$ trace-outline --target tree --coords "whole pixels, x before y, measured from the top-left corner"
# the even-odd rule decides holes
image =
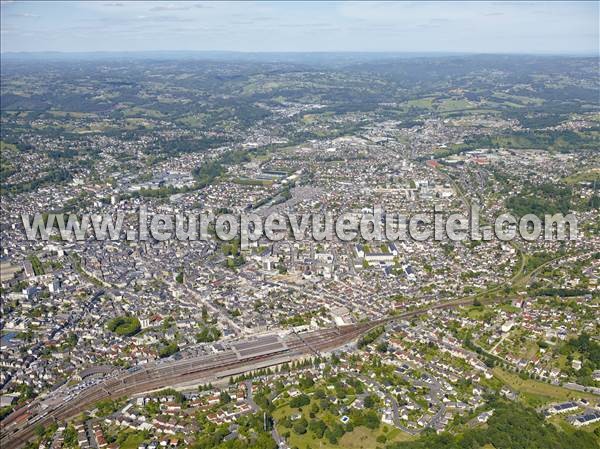
[[[69,424],[66,428],[63,435],[64,439],[64,445],[67,447],[75,447],[77,444],[77,434],[76,430],[72,424]]]
[[[293,408],[300,408],[309,404],[310,403],[310,399],[307,395],[303,394],[301,394],[291,399],[289,405]]]
[[[375,404],[375,402],[372,396],[371,395],[367,395],[364,399],[364,406],[367,408],[373,408]]]
[[[223,405],[231,402],[231,397],[228,392],[224,390],[220,394],[220,401],[221,405]]]
[[[206,325],[208,326],[204,326],[202,330],[196,334],[196,340],[198,343],[205,342],[211,342],[219,340],[222,334],[220,330],[213,326]]]
[[[134,335],[140,331],[141,327],[140,321],[136,317],[130,316],[119,316],[121,317],[116,317],[107,323],[107,327],[110,331],[115,333],[121,336],[130,336]]]
[[[172,342],[167,345],[161,347],[158,352],[159,352],[159,357],[161,358],[165,358],[170,356],[178,352],[179,348],[176,342]]]
[[[302,422],[297,422],[294,426],[293,428],[296,433],[299,434],[303,434],[307,432],[306,425]]]
[[[359,415],[354,417],[355,425],[363,425],[370,429],[375,429],[379,427],[380,421],[379,417],[375,411],[370,409]]]
[[[327,429],[327,425],[321,420],[320,419],[316,420],[312,420],[309,424],[309,430],[314,433],[317,438],[320,439],[322,438],[324,434]]]

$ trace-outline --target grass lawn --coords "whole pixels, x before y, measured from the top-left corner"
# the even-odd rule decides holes
[[[395,442],[412,440],[414,437],[388,425],[382,424],[378,429],[372,430],[363,426],[356,427],[352,431],[345,434],[339,439],[338,443],[334,445],[329,442],[327,438],[318,439],[313,432],[309,430],[305,433],[301,435],[296,433],[293,429],[288,429],[279,424],[286,417],[298,413],[298,409],[289,407],[287,403],[281,405],[274,411],[273,415],[277,422],[277,429],[280,435],[290,432],[288,440],[290,447],[296,447],[299,449],[315,448],[324,449],[337,449],[341,448],[358,449],[372,449],[385,446],[383,443],[377,443],[376,438],[383,433],[387,436],[387,442]],[[330,426],[334,422],[339,422],[339,417],[326,413],[320,412],[317,416]],[[308,414],[310,409],[310,405],[302,407],[303,417],[310,421]],[[387,433],[383,431],[384,427],[388,429]]]
[[[362,426],[355,429],[351,432],[344,435],[339,441],[339,447],[351,449],[364,449],[375,448],[378,444],[376,439],[380,432],[379,430],[374,431]]]
[[[274,182],[275,181],[271,180],[251,179],[247,178],[235,178],[231,180],[234,183],[242,185],[257,186],[269,186],[273,184]]]
[[[325,438],[321,439],[317,439],[313,433],[309,431],[302,435],[298,435],[291,429],[288,441],[290,446],[302,449],[312,448],[329,449],[337,449],[341,448],[348,449],[372,449],[385,446],[385,444],[377,443],[376,439],[379,435],[384,434],[381,429],[373,430],[360,426],[342,436],[337,444],[333,445]],[[414,437],[402,432],[397,429],[393,429],[386,434],[388,437],[387,443],[413,440]],[[278,431],[282,434],[288,429],[278,427]]]
[[[160,118],[164,117],[164,114],[157,110],[135,106],[130,108],[123,110],[123,114],[127,117],[140,117]]]
[[[385,433],[388,439],[388,442],[394,442],[411,441],[416,439],[417,437],[414,436],[404,432],[396,428],[394,428],[390,427],[391,430],[389,432]]]
[[[442,112],[447,112],[459,110],[469,109],[474,107],[474,104],[467,100],[459,98],[454,99],[444,99],[439,105],[438,110]]]
[[[66,111],[50,110],[52,111],[47,111],[47,115],[48,114],[55,117],[66,117],[67,115],[73,118],[96,118],[97,114],[93,113],[89,113],[72,111]]]
[[[133,432],[129,434],[128,433],[127,437],[120,446],[120,449],[137,449],[140,444],[141,443],[145,441],[144,437],[141,433]]]
[[[580,182],[594,182],[592,181],[600,182],[600,168],[591,168],[593,169],[586,170],[572,175],[564,178],[562,180],[568,184],[576,184]]]
[[[498,307],[508,313],[519,313],[521,309],[510,304],[500,304]]]
[[[600,428],[600,423],[596,423],[591,425],[579,427],[577,428],[573,426],[564,419],[567,416],[561,415],[557,415],[549,418],[548,421],[549,422],[558,428],[564,431],[570,431],[574,429],[581,430],[587,432],[591,432],[593,433],[596,429]],[[580,411],[584,411],[581,408]]]
[[[178,122],[190,127],[195,128],[203,126],[206,114],[194,114],[192,115],[187,115],[178,119],[177,122]]]
[[[287,440],[290,447],[297,447],[298,449],[317,448],[327,449],[332,448],[336,448],[340,446],[331,445],[326,439],[318,440],[312,432],[308,431],[301,436],[292,431],[290,431],[290,436]],[[282,427],[283,428],[277,428],[282,435],[286,429]]]
[[[533,360],[533,359],[536,355],[539,349],[537,342],[530,342],[532,341],[525,343],[525,353],[524,351],[523,357],[529,360]]]
[[[424,109],[431,109],[433,106],[433,101],[436,99],[432,97],[424,97],[422,98],[405,101],[401,105],[405,111],[412,107]]]
[[[596,399],[598,398],[590,394],[569,390],[565,388],[530,379],[525,380],[521,379],[518,375],[505,371],[498,367],[493,369],[494,376],[521,394],[521,399],[530,406],[536,407],[543,404],[554,401],[564,401],[584,397],[591,399]]]
[[[18,151],[18,148],[13,144],[2,141],[0,141],[0,151],[4,151],[8,152],[13,151]]]
[[[467,316],[471,319],[480,321],[484,321],[490,318],[495,315],[494,311],[483,306],[472,306],[467,309]]]

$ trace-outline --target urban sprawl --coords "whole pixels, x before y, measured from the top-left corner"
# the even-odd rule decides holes
[[[600,195],[600,122],[596,58],[531,57],[525,65],[519,56],[433,58],[279,62],[196,59],[164,60],[3,61],[1,133],[1,309],[0,402],[2,447],[126,449],[192,448],[468,448],[543,447],[596,448],[600,439]],[[468,217],[477,204],[481,226],[490,230],[500,215],[569,215],[576,220],[576,238],[546,239],[542,230],[532,238],[527,225],[511,239],[491,237],[410,239],[367,238],[355,230],[352,241],[297,234],[288,220],[278,228],[286,237],[273,239],[255,229],[219,238],[217,224],[206,222],[204,239],[146,237],[96,240],[91,234],[65,239],[57,226],[49,226],[46,239],[28,237],[23,215],[76,214],[123,216],[122,233],[139,237],[139,212],[174,217],[180,213],[260,217],[335,213],[356,218],[373,213],[374,205],[408,217],[418,214],[433,222],[435,210]],[[502,442],[497,429],[510,432],[514,447]],[[505,222],[502,229],[517,232],[519,223]]]

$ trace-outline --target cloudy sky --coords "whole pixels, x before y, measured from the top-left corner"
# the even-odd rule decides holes
[[[551,53],[598,54],[599,42],[599,2],[585,2],[331,2],[157,2],[97,1],[93,2],[7,1],[1,3],[1,48],[2,52],[23,51],[118,51],[185,50],[282,51],[357,51]]]

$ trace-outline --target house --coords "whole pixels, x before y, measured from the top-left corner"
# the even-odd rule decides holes
[[[554,405],[547,410],[551,414],[561,414],[570,412],[578,409],[579,407],[578,403],[572,402],[567,402],[563,403]]]
[[[491,416],[493,415],[494,411],[495,410],[492,410],[484,412],[477,416],[476,420],[480,423],[486,423]]]
[[[575,417],[572,423],[574,426],[579,427],[589,425],[600,421],[600,412],[595,411],[590,413],[586,413]]]

